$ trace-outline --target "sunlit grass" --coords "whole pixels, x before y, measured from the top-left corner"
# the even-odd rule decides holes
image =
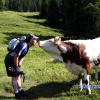
[[[32,97],[32,99],[43,100],[92,100],[97,100],[100,98],[99,93],[100,95],[100,91],[98,90],[92,90],[92,96],[86,95],[86,91],[84,89],[83,93],[80,93],[77,87],[78,87],[78,84],[74,84],[73,82],[76,78],[77,77],[68,72],[63,63],[55,63],[53,62],[53,58],[40,48],[38,46],[32,47],[29,52],[25,58],[22,66],[22,70],[26,73],[26,79],[24,84],[23,82],[23,87],[26,92],[30,91],[29,92],[29,97]],[[4,64],[4,59],[7,52],[7,44],[10,38],[18,36],[23,35],[30,33],[33,33],[38,36],[44,39],[48,38],[52,36],[63,36],[57,31],[60,31],[56,29],[48,27],[50,26],[45,26],[44,21],[45,23],[45,19],[39,19],[38,17],[38,13],[21,13],[9,11],[3,11],[5,12],[0,12],[0,99],[6,99],[4,100],[10,99],[8,100],[13,100],[13,93],[11,85],[10,78],[7,77]],[[68,86],[73,83],[73,85],[70,90],[68,90]],[[92,81],[92,84],[97,84],[96,82]],[[29,90],[33,88],[33,91]]]

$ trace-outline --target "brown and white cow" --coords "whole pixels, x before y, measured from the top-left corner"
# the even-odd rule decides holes
[[[97,44],[100,40],[100,38],[98,38],[91,40],[75,40],[61,41],[61,38],[57,37],[54,38],[48,40],[40,41],[39,42],[39,46],[42,48],[54,58],[57,60],[62,61],[66,64],[65,65],[69,71],[73,74],[80,76],[81,76],[83,72],[84,74],[84,79],[87,85],[87,89],[89,93],[90,95],[91,93],[91,91],[89,83],[90,79],[91,63],[95,63],[93,64],[98,65],[99,63],[99,58],[100,50],[100,46],[99,48]],[[81,92],[83,88],[82,83],[82,77],[80,77],[80,84]]]

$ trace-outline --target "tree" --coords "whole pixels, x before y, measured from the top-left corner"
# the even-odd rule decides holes
[[[8,7],[9,3],[9,0],[5,0],[4,5],[4,6],[6,10],[10,7]]]
[[[25,12],[30,11],[28,12],[33,11],[40,11],[40,1],[42,0],[7,0],[5,1],[5,5],[8,9],[9,10],[19,11],[23,12],[24,11]],[[3,0],[3,1],[4,1],[5,0]]]
[[[68,32],[69,32],[75,36],[79,37],[80,36],[87,36],[87,32],[89,35],[90,36],[96,35],[94,36],[96,36],[98,32],[97,29],[97,25],[96,25],[98,21],[98,19],[100,16],[99,11],[100,13],[100,11],[99,7],[95,4],[96,0],[83,0],[85,1],[79,0],[64,0],[63,3],[64,7],[62,8],[64,9],[63,12],[63,22],[64,26],[63,29]],[[67,35],[67,33],[64,34]]]
[[[0,10],[3,10],[3,2],[4,1],[0,0]]]
[[[60,17],[59,8],[56,0],[49,0],[48,5],[47,19],[48,23],[54,26],[58,26],[60,21],[60,19],[59,21]]]
[[[47,14],[48,6],[48,0],[41,0],[41,7],[40,12],[40,16],[44,18],[47,18]]]

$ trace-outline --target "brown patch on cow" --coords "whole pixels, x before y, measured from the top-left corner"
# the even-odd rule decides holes
[[[87,74],[90,75],[91,66],[90,63],[89,57],[85,56],[84,55],[83,62],[83,69],[84,67],[87,71]]]
[[[67,63],[68,59],[69,61],[70,59],[71,63],[75,63],[79,65],[80,65],[87,70],[87,74],[90,74],[90,61],[88,56],[87,58],[85,51],[84,53],[85,49],[85,45],[81,44],[80,45],[74,44],[70,42],[66,42],[66,43],[62,41],[61,44],[62,45],[65,47],[66,47],[67,51],[66,53],[63,53],[62,50],[61,51],[60,49],[58,45],[58,49],[62,52],[61,53],[61,57],[62,55],[63,61]]]
[[[87,74],[90,75],[91,68],[90,63],[87,63],[86,66]]]

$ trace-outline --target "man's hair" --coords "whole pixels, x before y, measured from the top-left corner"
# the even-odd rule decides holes
[[[24,42],[29,43],[33,37],[33,36],[29,34],[26,38]]]

